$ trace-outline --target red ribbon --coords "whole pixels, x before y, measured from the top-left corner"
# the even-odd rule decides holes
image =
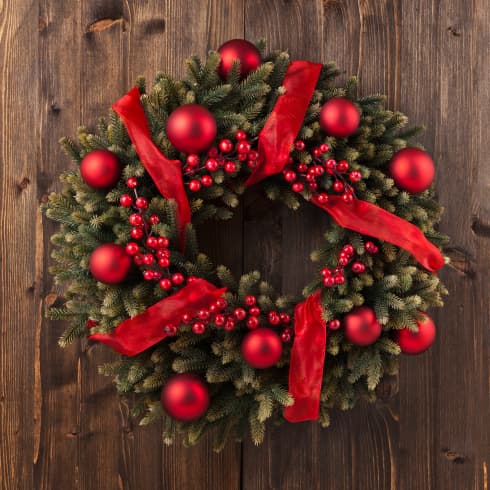
[[[320,302],[320,291],[309,296],[306,300],[295,307],[294,317],[295,325],[295,335],[290,360],[289,383],[289,391],[294,399],[294,405],[284,408],[284,417],[291,422],[297,422],[318,419],[320,400],[320,394],[323,376],[326,340],[326,323],[322,316],[322,308]]]
[[[122,322],[109,334],[96,333],[88,337],[92,340],[102,342],[123,355],[132,356],[139,354],[162,340],[168,336],[164,329],[168,325],[178,326],[182,320],[182,316],[186,313],[195,316],[200,309],[207,309],[225,292],[227,288],[218,288],[203,279],[195,279],[176,293],[161,300],[155,304],[147,308],[145,312]]]
[[[178,160],[170,160],[165,157],[152,141],[145,113],[140,100],[139,88],[135,87],[113,105],[113,109],[121,118],[125,124],[129,136],[134,145],[142,163],[158,189],[165,198],[176,200],[178,225],[182,246],[184,242],[185,227],[191,220],[191,214],[189,202],[184,187],[182,172],[182,163]]]

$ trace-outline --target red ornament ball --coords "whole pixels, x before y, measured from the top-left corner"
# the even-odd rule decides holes
[[[356,105],[348,99],[337,97],[331,99],[324,104],[321,109],[319,118],[321,128],[329,135],[336,137],[342,138],[350,136],[357,130],[360,119],[360,114]]]
[[[226,80],[228,77],[232,69],[234,61],[238,60],[240,63],[240,77],[243,78],[260,66],[261,62],[261,56],[259,51],[253,43],[242,39],[234,39],[223,44],[218,50],[221,57],[221,62],[218,71],[218,73],[221,79]]]
[[[381,334],[382,329],[380,323],[377,321],[374,310],[366,306],[362,306],[356,308],[344,317],[344,329],[347,339],[352,343],[359,346],[364,346],[372,344],[378,339]]]
[[[270,367],[276,364],[282,356],[282,344],[281,339],[277,333],[272,329],[263,327],[253,330],[244,337],[241,348],[242,354],[246,362],[251,366],[255,368],[262,369]]]
[[[209,148],[216,136],[216,122],[214,117],[209,110],[202,106],[197,104],[187,104],[180,107],[173,111],[168,119],[166,126],[166,130],[167,136],[172,145],[178,150],[187,153],[199,153]]]
[[[95,279],[106,284],[116,284],[125,280],[130,270],[132,262],[131,258],[126,252],[125,248],[119,245],[109,243],[98,246],[91,254],[89,264],[90,272]]]
[[[413,355],[422,353],[430,347],[434,341],[436,336],[436,331],[435,324],[429,316],[424,314],[423,320],[417,320],[418,332],[411,331],[407,328],[403,328],[397,332],[397,342],[403,353]]]
[[[429,155],[424,151],[417,148],[406,148],[397,152],[390,161],[388,170],[390,176],[394,179],[395,183],[400,189],[413,193],[419,193],[429,188],[434,179],[435,169],[433,161]]]
[[[196,375],[184,373],[173,376],[164,386],[161,395],[161,402],[164,409],[171,417],[177,420],[187,422],[193,421],[203,416],[207,410],[209,405],[209,394],[207,385]]]
[[[111,151],[103,149],[98,149],[90,152],[82,159],[80,166],[80,174],[85,183],[91,187],[97,189],[107,189],[114,186],[118,181],[121,175],[121,166],[118,157]]]

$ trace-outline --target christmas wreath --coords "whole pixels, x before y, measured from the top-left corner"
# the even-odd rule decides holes
[[[178,81],[161,72],[148,92],[143,79],[114,105],[108,119],[101,119],[94,134],[80,127],[77,142],[64,137],[61,144],[78,166],[61,174],[63,191],[51,194],[43,211],[62,226],[52,237],[54,265],[50,268],[57,284],[66,284],[63,304],[51,306],[49,317],[70,322],[59,343],[63,346],[79,337],[106,344],[122,355],[118,362],[100,367],[101,373],[113,376],[120,394],[136,393],[133,413],[144,424],[163,417],[166,443],[172,443],[176,433],[184,433],[186,444],[195,444],[208,429],[215,427],[217,450],[230,438],[242,440],[249,429],[254,443],[263,441],[266,420],[289,421],[317,420],[328,427],[330,408],[350,409],[360,397],[372,400],[383,375],[396,373],[399,353],[422,353],[435,339],[435,325],[425,312],[430,306],[441,306],[445,288],[434,273],[445,264],[439,249],[447,238],[435,229],[442,211],[433,194],[434,163],[426,152],[406,143],[419,129],[406,129],[407,117],[385,109],[383,96],[355,97],[355,79],[340,88],[333,84],[339,72],[334,65],[291,60],[285,50],[263,55],[264,46],[233,39],[209,54],[203,63],[195,56],[186,61],[187,77]],[[259,183],[268,199],[281,201],[292,209],[314,204],[333,218],[320,249],[312,252],[311,259],[318,263],[318,272],[303,289],[303,301],[281,296],[255,271],[236,279],[225,266],[216,266],[199,250],[194,225],[209,219],[229,220],[246,188]]]

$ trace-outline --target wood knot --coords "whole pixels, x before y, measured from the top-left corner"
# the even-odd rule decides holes
[[[465,456],[456,452],[446,449],[447,450],[443,450],[443,453],[446,458],[447,459],[452,462],[458,464],[463,464],[465,460]]]
[[[455,37],[459,37],[462,35],[460,31],[455,27],[453,26],[449,26],[447,29],[447,30],[451,35]]]
[[[143,26],[144,32],[145,34],[149,35],[162,33],[164,32],[166,27],[165,20],[166,19],[160,18],[156,19],[152,19],[145,22]]]
[[[16,186],[19,192],[21,192],[25,190],[29,185],[30,184],[30,180],[28,177],[24,177],[21,181],[16,184]]]
[[[462,274],[470,277],[474,277],[476,273],[476,269],[475,264],[467,252],[460,248],[456,247],[448,247],[444,249],[444,253],[450,258],[449,266],[457,271]]]
[[[105,18],[99,19],[89,24],[85,30],[86,34],[97,33],[105,30],[110,29],[115,26],[120,25],[122,28],[123,32],[126,31],[126,23],[125,18],[122,17],[118,18]]]
[[[484,223],[478,216],[474,216],[472,217],[471,228],[472,230],[476,235],[484,237],[490,237],[490,224],[486,223]]]

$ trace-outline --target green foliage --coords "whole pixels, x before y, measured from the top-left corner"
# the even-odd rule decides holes
[[[161,223],[152,226],[152,233],[169,238],[173,271],[206,278],[227,288],[225,296],[231,308],[242,306],[245,296],[254,294],[262,311],[260,320],[263,325],[270,310],[294,315],[294,299],[282,297],[254,271],[237,278],[224,266],[214,264],[200,252],[194,226],[187,226],[185,251],[180,250],[175,203],[160,196],[139,160],[121,119],[112,111],[106,119],[101,119],[94,134],[82,126],[77,141],[64,137],[60,143],[75,166],[61,176],[62,190],[51,194],[43,209],[49,218],[59,223],[59,230],[51,237],[53,264],[50,269],[57,288],[63,287],[64,302],[49,309],[48,317],[69,323],[59,342],[62,347],[88,333],[87,321],[92,320],[91,332],[109,332],[125,319],[136,315],[169,294],[137,275],[117,286],[98,283],[88,272],[89,255],[100,244],[110,242],[125,244],[129,241],[128,209],[119,206],[119,197],[127,191],[123,179],[110,191],[95,191],[82,181],[78,168],[83,157],[95,148],[106,148],[117,154],[123,166],[123,177],[138,176],[140,193],[150,199],[149,213],[158,215]],[[188,324],[180,327],[178,334],[133,358],[124,357],[118,362],[100,367],[101,373],[112,377],[119,392],[138,394],[133,413],[144,424],[163,418],[165,444],[171,444],[178,433],[184,433],[186,445],[196,444],[207,431],[213,429],[216,450],[221,450],[228,439],[242,440],[249,431],[255,445],[263,441],[267,420],[279,418],[283,408],[294,402],[287,390],[290,348],[286,343],[281,361],[273,369],[255,370],[244,362],[240,348],[243,337],[249,330],[241,321],[231,332],[211,324],[204,335],[193,335]],[[420,312],[441,304],[446,290],[437,277],[423,269],[409,254],[388,243],[379,242],[379,254],[367,254],[363,245],[369,238],[332,224],[319,248],[310,255],[320,268],[335,267],[342,246],[350,242],[367,270],[358,276],[347,271],[345,284],[330,289],[322,288],[323,317],[328,321],[342,316],[363,303],[372,306],[384,330],[379,340],[368,348],[351,345],[339,330],[328,334],[319,421],[323,428],[330,424],[330,408],[350,409],[360,397],[373,401],[376,387],[384,374],[396,373],[399,347],[392,339],[392,331],[406,327],[415,330]],[[364,178],[353,186],[357,197],[377,205],[415,224],[440,248],[447,238],[436,230],[442,210],[434,198],[433,188],[415,196],[397,189],[386,171],[390,157],[421,129],[407,127],[407,116],[385,109],[383,96],[356,97],[356,79],[350,79],[343,88],[333,84],[340,71],[332,63],[324,65],[299,135],[309,149],[326,142],[331,148],[324,158],[347,159],[352,170],[359,170]],[[179,105],[195,101],[209,108],[216,119],[220,138],[232,138],[238,129],[246,130],[252,139],[258,135],[284,88],[281,84],[290,61],[288,52],[278,51],[264,56],[264,64],[241,81],[237,62],[225,83],[216,74],[220,56],[212,50],[204,62],[193,56],[185,62],[187,76],[182,82],[160,73],[150,89],[141,77],[137,83],[154,142],[168,158],[185,158],[170,145],[164,129],[169,114]],[[203,418],[193,423],[178,422],[165,415],[159,400],[161,388],[175,372],[195,372],[208,381],[212,404]],[[249,170],[237,161],[237,170],[232,176],[221,169],[214,173],[214,184],[189,195],[193,225],[211,219],[228,220],[238,205]],[[322,103],[334,96],[349,96],[359,107],[362,115],[358,131],[350,138],[340,139],[324,136],[317,121]],[[296,210],[309,198],[309,192],[294,193],[279,174],[263,182],[264,193],[270,200],[277,200]],[[319,272],[302,292],[307,296],[322,286]],[[292,149],[293,159],[310,162],[311,154]],[[333,181],[325,174],[319,181],[321,189],[329,193]]]

